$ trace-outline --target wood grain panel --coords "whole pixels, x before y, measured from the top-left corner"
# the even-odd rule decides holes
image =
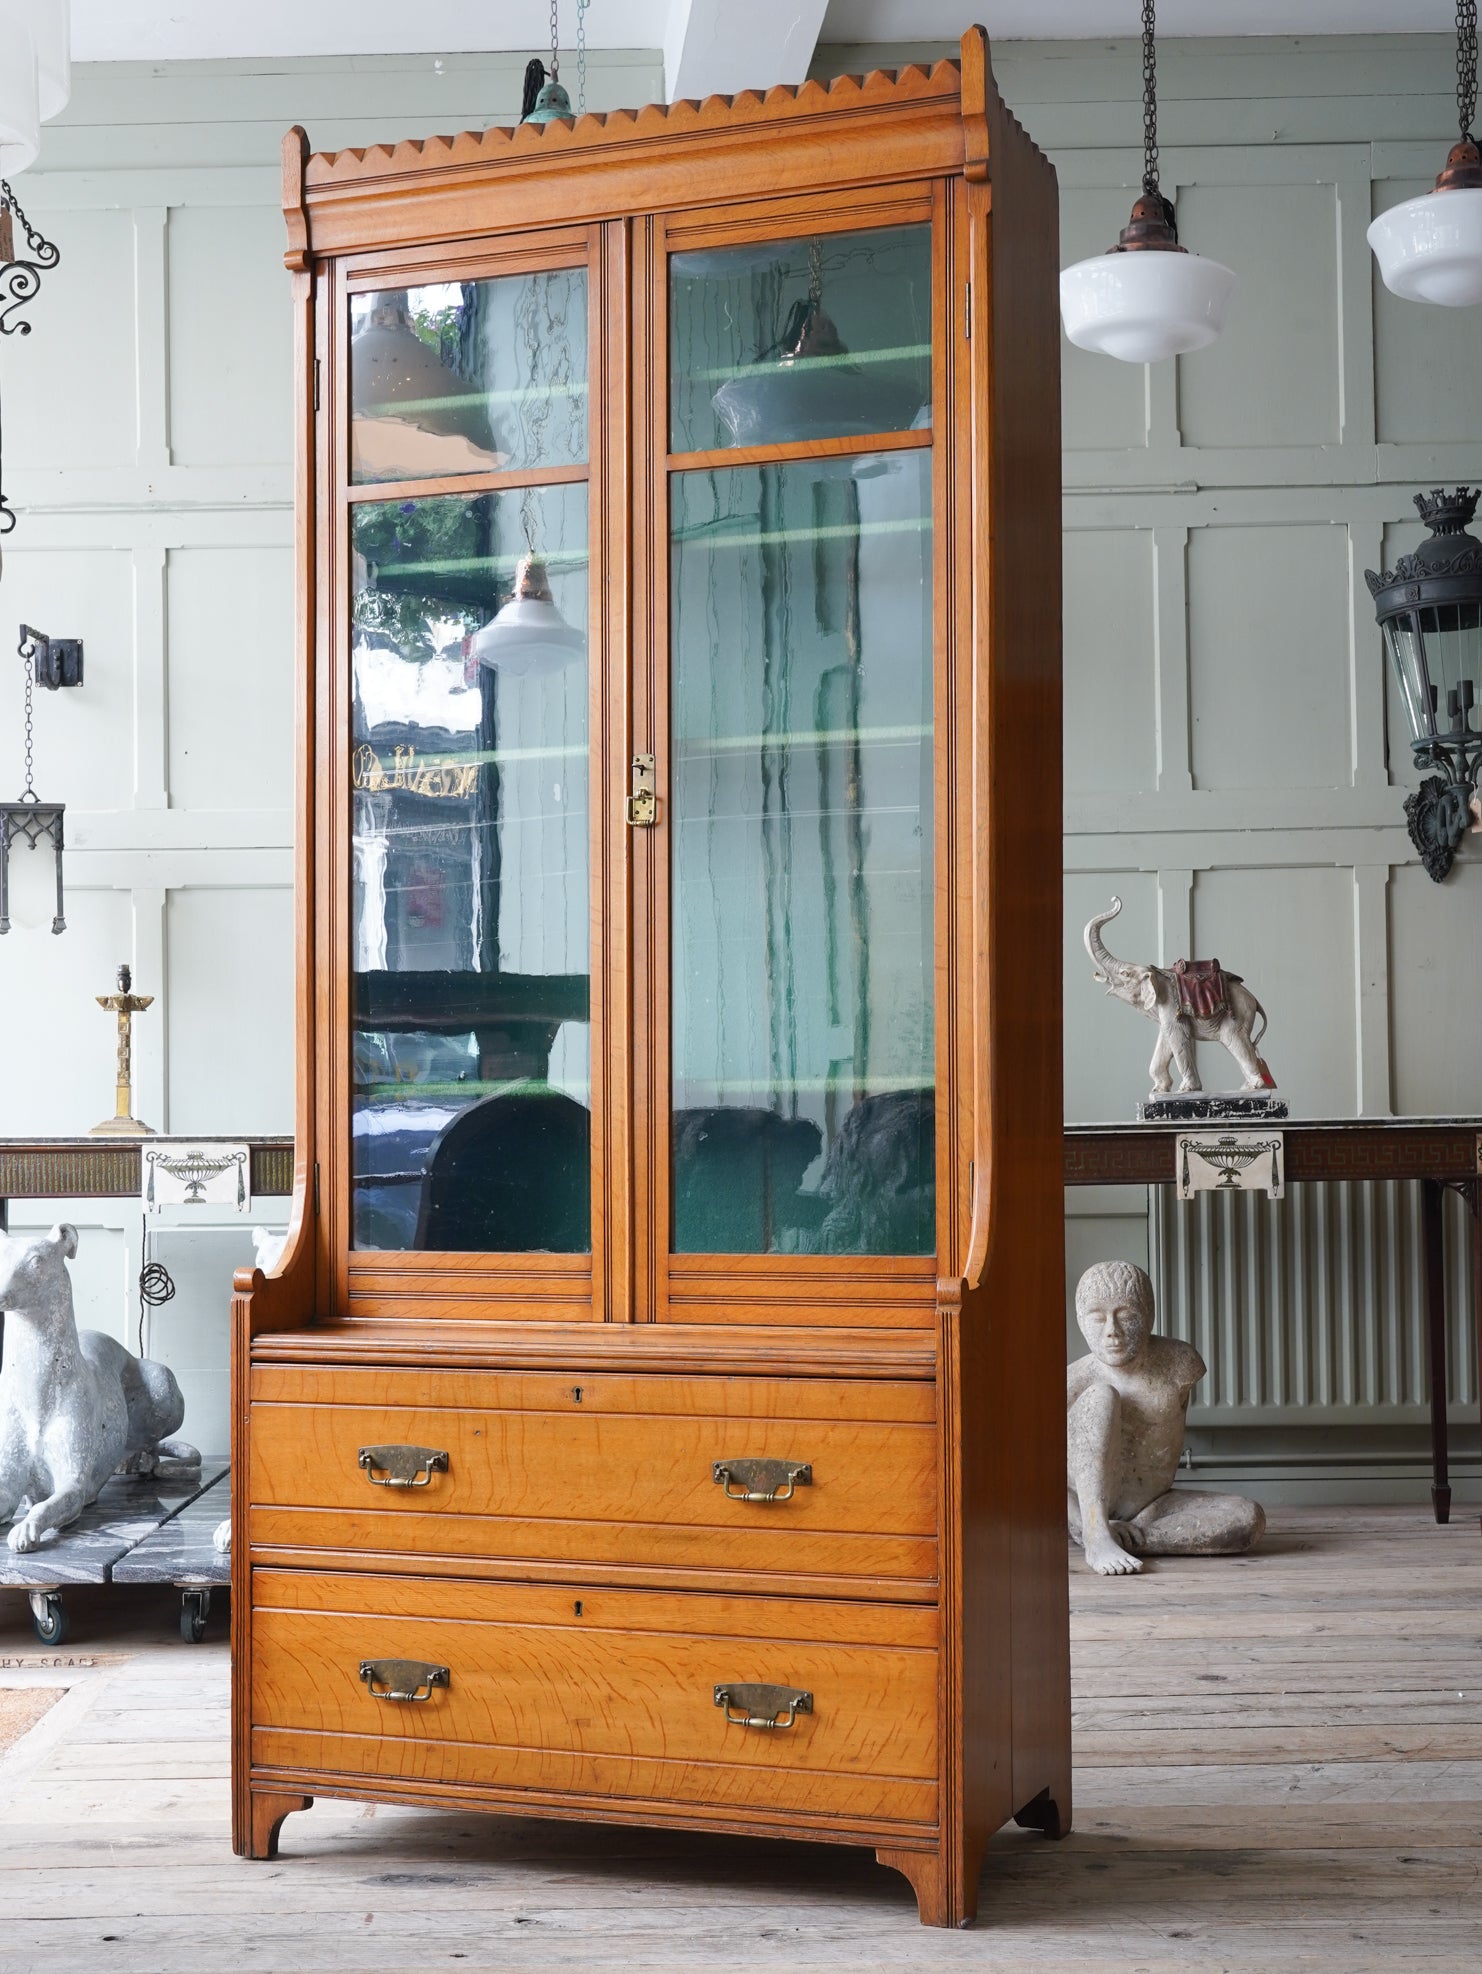
[[[259,1728],[355,1737],[370,1772],[446,1775],[447,1779],[549,1783],[551,1755],[618,1761],[623,1791],[645,1785],[627,1764],[694,1765],[698,1773],[677,1792],[720,1801],[785,1801],[793,1776],[832,1781],[813,1798],[861,1812],[852,1795],[858,1777],[921,1783],[935,1780],[936,1735],[934,1619],[909,1607],[781,1604],[784,1626],[804,1636],[780,1636],[769,1601],[588,1590],[578,1599],[559,1591],[473,1585],[457,1587],[458,1620],[445,1617],[453,1586],[372,1578],[323,1579],[260,1571],[252,1716]],[[812,1691],[815,1709],[788,1730],[760,1731],[730,1724],[712,1696],[717,1681],[765,1680]],[[362,1659],[396,1656],[449,1666],[450,1684],[421,1705],[376,1700],[358,1675]]]
[[[392,1320],[321,1324],[308,1329],[300,1325],[291,1333],[264,1331],[253,1343],[254,1362],[384,1364],[389,1368],[488,1367],[573,1369],[639,1367],[647,1371],[710,1372],[806,1378],[847,1376],[930,1379],[936,1371],[936,1339],[928,1333],[902,1329],[763,1327],[744,1329],[705,1324],[624,1327],[587,1323],[527,1325],[470,1321],[441,1326]]]
[[[936,1395],[929,1384],[872,1378],[846,1379],[762,1379],[739,1375],[723,1377],[646,1376],[607,1371],[580,1381],[584,1411],[688,1415],[702,1413],[725,1419],[864,1420],[933,1423]],[[556,1410],[570,1405],[573,1388],[570,1375],[488,1371],[406,1373],[393,1370],[262,1365],[252,1372],[251,1391],[253,1402],[286,1405],[343,1406],[386,1404],[414,1407],[470,1407],[485,1410]]]
[[[931,1536],[935,1523],[935,1433],[929,1426],[593,1413],[574,1397],[585,1388],[572,1386],[563,1412],[255,1406],[249,1486],[253,1507],[342,1513],[256,1517],[253,1533],[266,1541],[343,1546],[382,1530],[385,1544],[444,1554],[521,1554],[579,1561],[585,1541],[592,1561],[702,1563],[705,1545],[743,1544],[750,1565],[770,1569],[863,1570],[896,1576],[931,1573],[931,1544],[892,1542],[891,1537]],[[711,1475],[716,1459],[766,1456],[812,1463],[813,1482],[782,1501],[754,1503],[729,1499]],[[417,1488],[378,1487],[356,1463],[359,1447],[392,1443],[434,1447],[448,1453],[448,1468]],[[861,1555],[830,1544],[842,1536],[870,1537]]]
[[[930,1827],[937,1820],[938,1790],[934,1782],[813,1771],[756,1770],[714,1762],[668,1761],[637,1756],[604,1756],[539,1746],[495,1749],[438,1741],[300,1731],[264,1725],[252,1730],[252,1760],[258,1768],[339,1778],[337,1790],[316,1779],[318,1794],[387,1795],[436,1807],[447,1805],[447,1788],[488,1791],[478,1806],[534,1814],[516,1792],[559,1794],[556,1813],[619,1822],[632,1820],[692,1823],[687,1807],[751,1812],[752,1834],[849,1836],[885,1821]],[[809,1833],[777,1827],[781,1817],[798,1815],[827,1816],[830,1828]],[[410,1796],[407,1784],[437,1785]],[[633,1817],[635,1805],[648,1813]],[[345,1786],[358,1778],[363,1788]],[[692,1819],[701,1828],[709,1819]]]

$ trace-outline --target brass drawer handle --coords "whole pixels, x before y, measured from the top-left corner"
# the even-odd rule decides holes
[[[450,1669],[445,1666],[411,1660],[391,1659],[379,1661],[361,1661],[358,1676],[367,1686],[371,1695],[380,1700],[405,1703],[427,1702],[436,1687],[450,1687]]]
[[[430,1483],[432,1473],[449,1471],[449,1454],[443,1450],[411,1445],[365,1446],[359,1449],[357,1463],[367,1474],[373,1484],[396,1488],[427,1487]]]
[[[812,1465],[770,1458],[747,1459],[713,1462],[712,1475],[714,1483],[722,1485],[728,1499],[749,1502],[768,1502],[789,1500],[797,1487],[812,1485]]]
[[[714,1705],[724,1708],[727,1723],[763,1730],[790,1729],[799,1714],[811,1714],[814,1709],[813,1695],[809,1691],[768,1684],[717,1684],[714,1688]]]

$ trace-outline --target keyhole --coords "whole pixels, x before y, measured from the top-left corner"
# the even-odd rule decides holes
[[[583,1605],[581,1600],[576,1600],[574,1604],[574,1611],[576,1615],[581,1616],[583,1609]]]
[[[578,1404],[582,1403],[583,1397],[583,1388],[579,1386],[572,1388],[572,1395],[574,1402]]]

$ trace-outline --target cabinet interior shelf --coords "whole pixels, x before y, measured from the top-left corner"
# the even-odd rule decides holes
[[[828,369],[928,360],[932,351],[929,342],[906,345],[790,359],[770,364],[763,358],[735,365],[709,367],[689,373],[704,382],[719,382],[742,377],[762,375],[772,368],[782,368],[800,374]]]
[[[879,535],[929,533],[931,529],[930,515],[841,523],[729,533],[720,532],[730,525],[727,520],[710,521],[672,532],[671,540],[677,547],[695,543],[710,549],[768,546],[781,543],[850,540]],[[749,471],[762,469],[740,468]]]

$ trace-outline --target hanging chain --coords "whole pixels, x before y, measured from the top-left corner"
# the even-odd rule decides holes
[[[559,77],[559,49],[558,0],[551,0],[550,13],[551,57],[550,80],[553,84]]]
[[[25,733],[24,759],[25,763],[25,788],[19,800],[34,804],[39,802],[34,790],[33,761],[33,697],[34,645],[26,638],[17,648],[25,663],[24,729]]]
[[[578,84],[577,115],[583,114],[585,107],[586,39],[585,18],[589,0],[577,0],[577,48]]]
[[[1456,21],[1457,45],[1456,55],[1458,120],[1462,139],[1469,137],[1476,108],[1478,88],[1478,0],[1457,0]]]
[[[815,312],[821,302],[823,287],[823,250],[821,238],[815,235],[809,245],[809,299]]]
[[[1159,194],[1159,156],[1157,132],[1155,0],[1143,0],[1142,12],[1144,163],[1142,184],[1144,195],[1154,196]]]

